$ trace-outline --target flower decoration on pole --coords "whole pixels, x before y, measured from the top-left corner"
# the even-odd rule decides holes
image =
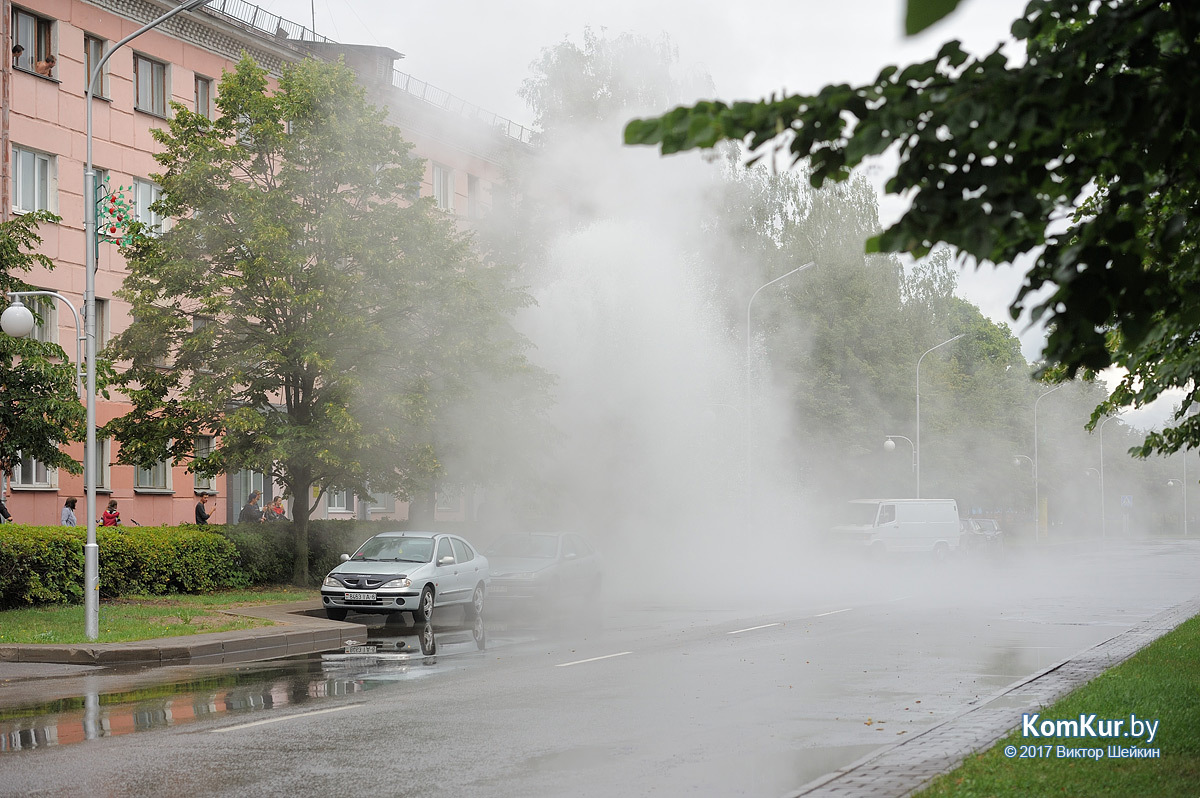
[[[131,245],[133,238],[130,225],[134,220],[134,209],[127,197],[126,192],[134,192],[134,187],[118,186],[114,192],[108,188],[109,177],[105,175],[103,183],[97,186],[97,238],[125,246]]]

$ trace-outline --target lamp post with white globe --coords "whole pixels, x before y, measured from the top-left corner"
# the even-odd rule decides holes
[[[890,452],[894,451],[896,447],[895,440],[899,439],[908,442],[912,451],[912,470],[915,474],[917,470],[916,448],[912,440],[902,435],[887,435],[883,444],[885,451]]]

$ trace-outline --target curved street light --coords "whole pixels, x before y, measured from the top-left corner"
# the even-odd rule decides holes
[[[923,358],[933,351],[964,337],[965,333],[959,334],[928,349],[918,359],[916,369],[916,439],[914,446],[914,454],[916,477],[916,498],[921,498],[920,442],[920,368]]]
[[[810,261],[762,285],[753,292],[747,304],[746,317],[744,398],[745,414],[745,454],[746,498],[748,505],[747,519],[753,514],[753,437],[753,416],[751,404],[751,375],[752,371],[751,352],[751,318],[752,305],[760,292],[792,275],[808,269],[816,265],[815,261]]]
[[[1118,416],[1114,415],[1106,418],[1099,426],[1100,444],[1100,491],[1102,526],[1102,540],[1106,540],[1107,535],[1106,530],[1106,503],[1105,480],[1104,453],[1104,440],[1103,436],[1104,426]]]
[[[116,50],[180,13],[197,9],[212,0],[189,0],[169,10],[114,44],[104,52],[88,78],[85,94],[86,114],[86,133],[84,182],[85,310],[86,363],[87,379],[86,405],[87,409],[84,476],[85,480],[87,539],[84,549],[84,586],[85,628],[87,639],[92,642],[99,637],[98,564],[98,547],[96,541],[96,470],[93,465],[96,448],[96,347],[95,274],[97,266],[97,214],[93,160],[93,96],[104,66]]]
[[[1041,523],[1041,514],[1039,484],[1038,455],[1038,406],[1041,400],[1050,394],[1064,387],[1068,383],[1062,383],[1036,397],[1034,408],[1034,443],[1033,474],[1035,498],[1035,542],[1040,539]]]
[[[912,453],[912,470],[915,474],[917,468],[916,451],[916,447],[912,440],[902,435],[887,435],[883,444],[885,451],[890,452],[894,451],[896,447],[895,440],[903,440],[909,443]]]

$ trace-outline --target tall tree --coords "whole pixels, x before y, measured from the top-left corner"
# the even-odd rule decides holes
[[[127,250],[130,274],[120,295],[132,304],[133,324],[112,342],[115,356],[132,364],[120,379],[134,409],[105,428],[122,442],[121,461],[141,464],[193,458],[190,468],[205,474],[255,468],[279,480],[296,502],[294,581],[308,581],[308,518],[329,489],[392,493],[401,499],[429,486],[440,470],[435,429],[440,414],[482,372],[508,373],[526,366],[507,318],[526,298],[481,262],[468,236],[417,192],[424,167],[380,109],[369,106],[348,67],[309,60],[286,67],[273,92],[263,70],[246,57],[221,81],[215,122],[177,105],[168,128],[157,133],[163,197],[156,210],[175,221],[167,232],[138,236]],[[219,435],[218,448],[208,455],[193,450],[200,435]]]
[[[63,445],[83,439],[86,409],[79,399],[75,366],[60,346],[29,338],[19,339],[0,333],[0,471],[11,477],[22,458],[32,458],[49,468],[59,468],[75,474],[82,472],[82,465],[62,450]],[[33,290],[20,278],[36,266],[53,270],[54,264],[46,255],[32,251],[42,242],[36,230],[41,222],[58,222],[59,218],[43,211],[19,216],[0,224],[0,297],[7,308],[6,291]],[[36,313],[40,304],[27,301],[27,305]]]
[[[781,150],[812,163],[812,181],[843,180],[866,158],[894,148],[900,164],[886,191],[913,198],[907,213],[868,244],[872,250],[924,253],[942,241],[979,261],[1009,262],[1026,253],[1035,259],[1012,309],[1014,319],[1024,308],[1048,322],[1047,364],[1068,374],[1118,365],[1132,376],[1096,414],[1148,403],[1173,387],[1186,393],[1174,426],[1148,437],[1142,453],[1200,446],[1200,419],[1187,413],[1197,398],[1200,349],[1194,346],[1200,315],[1200,137],[1192,102],[1200,89],[1200,5],[1162,0],[1116,0],[1092,4],[1068,0],[1033,0],[1011,31],[1026,47],[1024,60],[1012,65],[999,49],[982,58],[970,57],[955,41],[945,45],[935,59],[905,68],[888,67],[865,86],[832,85],[811,96],[797,95],[757,102],[705,102],[627,125],[628,144],[659,144],[664,153],[713,145],[724,139],[743,140],[761,156]],[[936,17],[954,4],[913,1]]]

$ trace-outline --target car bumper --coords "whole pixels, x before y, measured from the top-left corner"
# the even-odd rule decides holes
[[[403,611],[414,611],[418,610],[419,593],[410,591],[356,591],[371,598],[346,598],[348,591],[322,589],[322,603],[325,608],[334,609],[344,609],[362,613],[393,613]]]
[[[487,599],[523,601],[536,600],[548,597],[552,594],[552,589],[550,584],[532,580],[513,580],[493,577],[487,588]]]

